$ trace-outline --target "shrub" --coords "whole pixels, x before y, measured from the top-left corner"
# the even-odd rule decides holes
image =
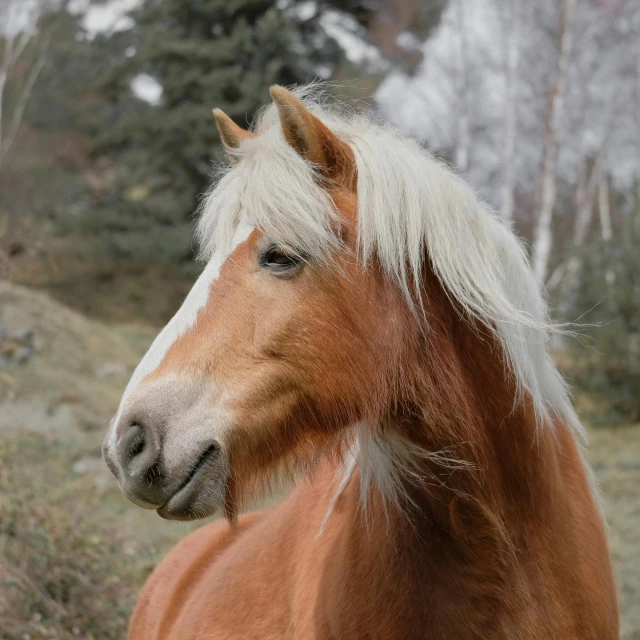
[[[597,241],[584,248],[575,259],[575,276],[568,284],[564,296],[568,304],[568,316],[584,324],[581,330],[584,339],[572,346],[574,361],[572,375],[580,387],[602,400],[606,409],[600,412],[600,418],[609,421],[640,418],[640,211],[626,220],[619,238],[609,242]]]
[[[4,434],[0,443],[0,615],[2,640],[52,639],[64,640],[81,637],[86,639],[117,640],[124,638],[137,591],[150,567],[140,562],[146,555],[132,543],[126,540],[122,531],[105,517],[101,494],[90,477],[74,475],[71,471],[65,443],[43,434],[20,433],[11,435]]]

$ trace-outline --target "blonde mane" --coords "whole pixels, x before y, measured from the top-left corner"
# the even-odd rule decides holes
[[[420,288],[423,263],[428,260],[448,295],[468,317],[476,319],[492,331],[504,350],[509,372],[514,377],[518,391],[516,401],[522,401],[526,392],[530,396],[540,425],[551,424],[555,416],[570,424],[579,436],[584,432],[571,406],[565,384],[547,354],[549,328],[546,306],[532,274],[523,248],[514,235],[468,185],[429,152],[414,141],[362,114],[344,113],[323,103],[321,90],[313,85],[294,90],[309,110],[352,147],[357,163],[359,257],[365,267],[375,254],[389,278],[395,281],[412,305],[415,290]],[[338,214],[312,166],[302,159],[283,138],[275,105],[267,106],[253,128],[260,136],[244,141],[236,152],[236,161],[222,170],[220,179],[202,202],[197,234],[203,258],[208,258],[219,244],[228,244],[241,220],[246,221],[280,244],[315,259],[327,259],[340,242],[335,230]]]

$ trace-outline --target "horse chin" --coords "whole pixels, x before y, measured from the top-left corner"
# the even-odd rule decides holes
[[[221,512],[223,506],[221,502],[219,505],[206,504],[199,503],[198,506],[191,506],[184,509],[174,509],[165,505],[156,510],[157,514],[162,518],[166,520],[181,521],[191,521],[208,518]]]
[[[209,517],[223,508],[228,488],[229,472],[228,456],[217,445],[213,445],[202,453],[198,461],[178,488],[162,506],[155,510],[163,519],[189,521]]]

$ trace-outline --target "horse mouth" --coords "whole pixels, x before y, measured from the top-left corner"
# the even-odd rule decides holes
[[[167,502],[156,510],[162,518],[172,520],[192,520],[210,515],[221,506],[225,494],[228,475],[228,470],[225,456],[217,444],[212,444],[202,452],[198,460],[180,486],[167,501]]]

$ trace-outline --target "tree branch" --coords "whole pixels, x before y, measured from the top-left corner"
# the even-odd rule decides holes
[[[0,166],[12,146],[21,123],[27,103],[36,81],[46,62],[46,54],[49,43],[49,37],[44,39],[39,56],[30,71],[21,92],[12,116],[11,122],[6,139],[0,139]]]

